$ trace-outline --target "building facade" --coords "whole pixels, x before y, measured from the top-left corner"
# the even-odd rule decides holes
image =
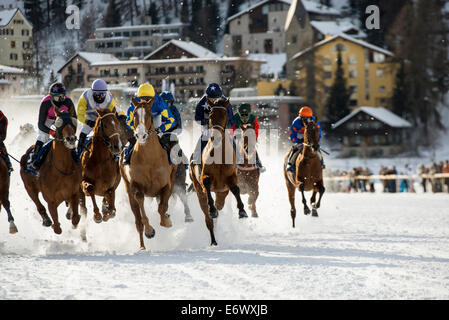
[[[127,26],[103,28],[96,29],[95,33],[90,39],[86,41],[88,51],[94,52],[109,53],[120,59],[127,59],[134,57],[142,59],[151,52],[165,43],[173,39],[177,39],[181,38],[186,27],[185,24],[178,23],[176,24],[142,25],[136,26]]]
[[[1,65],[0,66],[0,98],[6,98],[11,96],[23,94],[25,90],[26,86],[26,76],[27,76],[26,72],[22,69]]]
[[[393,92],[396,73],[399,66],[393,60],[393,54],[389,51],[379,47],[343,34],[340,34],[323,40],[293,56],[291,60],[296,75],[295,80],[299,85],[308,81],[308,66],[311,62],[310,58],[313,54],[313,60],[315,73],[312,75],[316,84],[315,90],[320,93],[316,103],[320,117],[324,118],[323,109],[327,96],[334,82],[337,65],[338,49],[341,53],[344,73],[347,86],[350,91],[350,107],[353,109],[359,106],[366,105],[377,107],[385,107],[389,105]]]
[[[28,72],[30,72],[33,65],[33,53],[32,30],[32,26],[19,9],[0,10],[0,64],[23,69]]]

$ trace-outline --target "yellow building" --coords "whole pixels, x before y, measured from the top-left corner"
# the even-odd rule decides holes
[[[286,93],[290,87],[292,81],[290,80],[277,80],[273,81],[258,81],[257,86],[257,95],[260,96],[286,95]]]
[[[354,109],[360,106],[368,105],[378,107],[384,107],[388,106],[393,93],[395,76],[398,65],[392,61],[393,54],[389,51],[361,40],[356,39],[346,34],[330,36],[312,46],[294,55],[291,59],[294,63],[298,87],[303,88],[310,79],[307,74],[312,60],[314,65],[313,69],[315,80],[316,99],[315,103],[320,117],[324,116],[324,105],[331,87],[334,82],[337,63],[338,48],[340,48],[342,57],[344,73],[347,87],[351,91],[350,102],[350,108]],[[300,89],[297,95],[305,95]]]
[[[16,8],[17,9],[1,10],[0,13],[0,65],[22,68],[29,72],[32,65],[33,48],[32,50],[32,25],[25,17],[20,10]]]

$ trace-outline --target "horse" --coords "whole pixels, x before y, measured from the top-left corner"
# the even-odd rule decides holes
[[[169,163],[168,155],[165,149],[161,145],[153,122],[152,111],[152,106],[155,100],[138,102],[132,97],[132,102],[136,107],[134,111],[135,134],[137,139],[129,165],[123,165],[124,154],[122,154],[120,169],[128,196],[131,208],[135,217],[135,222],[140,241],[140,249],[145,250],[143,238],[143,231],[148,239],[155,237],[155,230],[150,224],[144,208],[144,204],[145,196],[150,197],[155,197],[159,199],[158,210],[160,217],[160,225],[168,228],[172,226],[171,217],[167,214],[168,206],[168,201],[172,193],[177,169],[177,165]]]
[[[243,163],[237,165],[238,185],[240,189],[240,194],[249,194],[248,205],[251,211],[251,216],[256,218],[258,215],[256,208],[256,202],[259,195],[259,184],[260,172],[255,165],[255,159],[257,150],[255,148],[255,133],[254,136],[254,142],[252,142],[253,147],[250,148],[250,143],[249,143],[251,136],[248,136],[247,132],[251,132],[250,129],[255,130],[250,124],[245,124],[240,127],[244,139],[240,146],[240,155],[243,155]]]
[[[8,167],[0,156],[0,212],[1,210],[2,204],[7,213],[9,225],[9,233],[14,234],[18,232],[18,230],[14,222],[14,219],[11,212],[10,207],[9,197],[10,177],[8,171]]]
[[[115,111],[106,110],[97,110],[97,119],[93,130],[94,132],[92,140],[86,151],[81,155],[82,171],[82,176],[80,198],[80,205],[83,216],[87,212],[85,196],[91,197],[94,209],[94,221],[97,223],[105,222],[114,217],[116,212],[115,203],[115,192],[121,180],[119,165],[117,158],[122,150],[122,143],[120,139],[121,128]],[[96,203],[95,195],[103,197],[102,216]]]
[[[173,197],[176,195],[181,201],[184,207],[185,221],[186,222],[193,222],[194,220],[190,212],[190,210],[187,201],[187,195],[186,186],[187,188],[186,179],[187,176],[184,164],[180,163],[177,167],[172,196]]]
[[[209,116],[209,127],[212,128],[212,133],[201,155],[202,165],[191,165],[189,168],[189,174],[198,198],[200,206],[205,216],[206,225],[210,233],[211,241],[211,245],[217,245],[214,233],[213,219],[218,217],[218,210],[222,209],[229,191],[234,195],[237,201],[237,207],[239,211],[239,218],[246,218],[248,217],[244,209],[244,205],[241,199],[236,170],[236,155],[229,134],[225,129],[228,119],[227,105],[230,103],[228,98],[223,105],[217,105],[211,106],[211,110]],[[227,151],[232,151],[232,159],[226,159]],[[211,192],[214,192],[216,196],[216,201],[212,197]]]
[[[301,153],[298,157],[295,164],[295,176],[286,170],[287,166],[287,162],[291,153],[294,152],[294,148],[286,155],[284,163],[284,175],[291,207],[292,226],[295,228],[296,209],[295,206],[295,191],[297,187],[302,195],[302,202],[304,206],[304,214],[307,215],[311,213],[305,198],[304,191],[314,191],[310,200],[312,207],[312,217],[318,217],[317,209],[320,207],[322,197],[325,191],[323,180],[322,168],[318,154],[319,148],[319,130],[316,122],[312,121],[307,123],[305,127],[303,148]],[[316,204],[316,194],[319,193],[319,198]]]
[[[77,228],[80,218],[78,213],[79,195],[79,187],[81,180],[81,165],[73,159],[72,152],[76,146],[76,135],[77,119],[73,117],[67,112],[61,112],[55,107],[55,113],[57,117],[55,121],[56,131],[56,137],[51,143],[50,149],[40,169],[37,177],[30,173],[26,173],[27,161],[34,147],[35,146],[31,146],[22,157],[20,162],[21,168],[20,173],[25,186],[26,191],[35,204],[39,213],[43,220],[43,224],[46,228],[51,226],[56,234],[61,234],[62,232],[58,218],[58,213],[57,208],[64,201],[70,205],[71,216],[71,220],[73,228]],[[52,220],[47,215],[45,207],[43,206],[38,197],[40,192],[48,205]]]

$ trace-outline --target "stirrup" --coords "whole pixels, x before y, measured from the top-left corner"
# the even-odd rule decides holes
[[[266,171],[266,168],[263,166],[259,166],[261,167],[258,167],[260,173],[262,173]]]

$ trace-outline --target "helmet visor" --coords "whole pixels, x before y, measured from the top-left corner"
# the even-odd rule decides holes
[[[65,100],[65,94],[53,94],[52,97],[53,101],[60,102],[66,101]]]
[[[104,101],[106,97],[106,93],[104,92],[93,92],[93,97],[96,102],[102,102]]]

